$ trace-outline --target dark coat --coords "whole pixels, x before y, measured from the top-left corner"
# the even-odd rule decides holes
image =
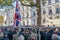
[[[2,40],[9,40],[9,38],[5,37],[4,36]]]
[[[9,32],[8,36],[9,40],[13,40],[13,32],[9,31]]]
[[[46,40],[52,40],[53,30],[50,30],[46,35]]]
[[[46,33],[42,31],[40,31],[41,36],[41,40],[45,40]]]
[[[4,39],[1,37],[0,37],[0,40]]]

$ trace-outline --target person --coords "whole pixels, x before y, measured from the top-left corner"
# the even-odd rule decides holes
[[[52,36],[52,40],[59,40],[58,35],[58,30],[57,27]]]
[[[15,29],[13,36],[13,40],[18,40],[18,36],[19,32],[18,34],[18,29]]]
[[[1,39],[4,40],[9,40],[8,36],[6,35],[8,34],[4,34],[3,38]]]
[[[32,40],[32,39],[31,35],[29,38],[28,36],[28,40]]]
[[[52,36],[52,40],[58,40],[59,39],[57,34],[54,33]]]
[[[9,31],[8,36],[9,40],[13,40],[14,29],[12,27]]]
[[[17,38],[20,40],[24,40],[24,36],[22,35],[21,35]]]
[[[8,35],[9,32],[8,32],[7,28],[3,30],[3,35],[4,35],[2,40],[9,40]]]
[[[53,30],[49,28],[46,29],[47,32],[46,33],[45,40],[53,40],[51,38],[53,34]]]
[[[13,40],[18,40],[18,36],[15,32],[15,34],[13,34]]]
[[[33,33],[31,34],[32,40],[36,40],[36,33],[31,32]]]
[[[3,36],[3,33],[1,29],[0,30],[0,40],[2,40]]]
[[[40,32],[41,38],[41,40],[45,40],[46,33],[44,28],[42,28]]]
[[[60,40],[60,31],[59,29],[58,36],[59,40]]]

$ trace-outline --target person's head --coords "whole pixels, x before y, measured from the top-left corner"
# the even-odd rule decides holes
[[[49,32],[51,29],[50,28],[46,28],[46,32]]]
[[[8,28],[7,30],[9,31],[11,29]]]
[[[54,32],[56,35],[59,31],[59,29],[57,27]]]
[[[46,31],[45,28],[41,28],[41,31]]]

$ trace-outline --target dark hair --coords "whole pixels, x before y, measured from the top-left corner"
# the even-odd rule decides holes
[[[58,34],[58,32],[54,32],[54,34]]]

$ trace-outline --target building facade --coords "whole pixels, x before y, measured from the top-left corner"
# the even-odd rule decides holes
[[[37,23],[37,16],[36,11],[36,7],[23,6],[20,7],[24,9],[22,9],[20,10],[21,14],[21,25],[24,26],[34,26],[35,25],[36,27]]]
[[[24,26],[34,26],[35,25],[36,27],[37,23],[37,18],[36,7],[32,7],[20,5],[20,10],[21,20],[19,25]],[[12,26],[14,23],[14,17],[15,11],[15,7],[12,9],[8,9],[4,11],[1,11],[0,14],[1,15],[4,17],[4,21],[0,26]]]
[[[7,9],[3,11],[0,11],[0,15],[3,16],[4,19],[3,20],[4,22],[1,24],[1,22],[0,22],[0,26],[10,26],[13,25],[13,22],[14,22],[13,16],[14,18],[15,8],[12,9]],[[2,21],[2,20],[1,21]]]
[[[41,0],[41,11],[42,17],[41,15],[42,19],[41,22],[42,20],[41,24],[47,26],[60,26],[60,0],[47,0],[43,1]]]

